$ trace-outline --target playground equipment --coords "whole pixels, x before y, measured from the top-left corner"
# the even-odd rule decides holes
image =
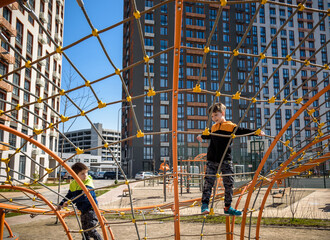
[[[20,87],[7,80],[7,77],[25,68],[29,68],[40,73],[35,66],[39,62],[56,54],[62,54],[83,79],[85,83],[73,89],[62,89],[54,84],[55,92],[51,96],[44,98],[31,94],[31,101],[22,105],[17,105],[8,110],[1,111],[0,115],[11,117],[10,113],[28,110],[29,106],[45,102],[58,96],[69,99],[79,111],[78,115],[70,116],[61,115],[58,121],[49,123],[44,129],[33,129],[33,135],[29,136],[4,125],[0,125],[1,130],[8,132],[25,140],[20,148],[14,149],[9,144],[1,143],[1,145],[14,150],[1,159],[1,170],[6,173],[2,177],[0,189],[11,189],[20,191],[25,194],[28,199],[39,204],[22,205],[14,199],[7,199],[3,197],[7,202],[0,202],[0,240],[3,236],[4,227],[8,228],[9,235],[13,235],[5,219],[5,212],[9,211],[30,214],[40,214],[57,215],[69,240],[73,239],[72,234],[83,230],[70,230],[64,220],[65,216],[78,214],[73,204],[73,211],[56,211],[54,205],[37,190],[32,187],[38,184],[49,191],[62,197],[59,193],[44,185],[43,181],[54,171],[61,166],[76,180],[88,197],[97,215],[104,239],[115,239],[109,223],[104,217],[103,213],[130,213],[132,225],[136,228],[137,239],[141,239],[136,217],[137,213],[145,214],[170,210],[174,225],[174,238],[178,239],[185,234],[180,231],[180,209],[187,207],[193,207],[198,205],[200,198],[186,201],[180,201],[179,194],[179,179],[194,174],[189,172],[192,161],[186,161],[181,167],[182,172],[178,171],[179,161],[177,157],[177,133],[187,134],[192,132],[177,131],[177,118],[178,94],[182,92],[207,93],[214,97],[214,103],[221,96],[235,100],[243,99],[249,102],[246,113],[255,102],[266,102],[278,105],[271,119],[284,103],[296,104],[300,107],[294,115],[286,123],[280,131],[277,136],[265,136],[273,140],[264,155],[250,182],[236,189],[234,193],[237,197],[236,206],[241,202],[242,196],[246,196],[240,234],[240,239],[245,239],[246,219],[256,210],[252,201],[252,193],[263,186],[268,187],[259,210],[258,221],[256,229],[256,240],[260,235],[260,223],[267,198],[275,182],[304,172],[330,159],[330,155],[327,151],[330,136],[326,131],[326,124],[320,122],[318,117],[313,116],[315,109],[310,106],[330,89],[330,85],[325,86],[307,101],[303,102],[303,96],[295,100],[288,100],[292,93],[281,100],[277,100],[278,95],[267,99],[259,99],[260,92],[285,62],[295,61],[303,66],[312,66],[318,69],[316,73],[329,70],[329,66],[309,62],[329,41],[325,42],[312,56],[304,61],[294,58],[294,53],[321,22],[330,15],[329,11],[310,8],[306,8],[303,3],[296,5],[264,0],[258,1],[248,1],[247,3],[256,2],[258,7],[245,34],[235,50],[231,51],[214,50],[210,49],[210,40],[221,15],[223,9],[242,1],[190,1],[208,4],[215,4],[219,6],[215,23],[206,44],[203,49],[181,46],[181,29],[183,1],[171,0],[164,1],[146,10],[140,12],[134,2],[133,15],[116,24],[101,30],[94,28],[82,1],[78,0],[78,4],[85,16],[91,29],[91,34],[67,46],[59,46],[48,33],[28,3],[20,4],[40,26],[55,47],[54,51],[38,59],[30,61],[26,59],[8,42],[9,46],[24,60],[24,64],[16,69],[1,76],[0,80],[8,84],[13,85],[23,91]],[[120,209],[99,209],[86,188],[67,164],[69,158],[64,161],[53,152],[32,137],[47,131],[57,131],[65,137],[57,128],[60,124],[79,117],[85,118],[92,124],[89,113],[116,103],[114,102],[105,103],[98,97],[93,89],[94,84],[110,77],[119,77],[122,83],[123,89],[127,97],[116,102],[127,102],[132,112],[132,116],[138,129],[137,134],[119,142],[142,138],[147,135],[162,134],[151,132],[145,133],[141,130],[133,108],[133,103],[136,99],[147,96],[152,97],[161,92],[153,88],[151,83],[146,94],[139,96],[131,96],[121,74],[126,70],[142,64],[147,66],[149,76],[149,61],[168,51],[174,51],[173,68],[173,89],[168,89],[172,94],[172,121],[173,125],[171,130],[172,142],[173,173],[169,174],[173,179],[174,201],[169,203],[139,207],[134,207],[131,194],[131,182],[128,181],[115,156],[113,156],[121,172],[125,177],[130,204],[130,208]],[[244,53],[239,51],[262,5],[271,3],[293,8],[293,13],[277,31],[271,41],[272,43],[284,27],[299,11],[319,12],[320,16],[319,20],[307,35],[291,53],[285,57],[279,57],[280,65],[267,80],[254,97],[250,98],[241,97],[241,92],[259,63],[263,59],[273,59],[265,54],[270,44],[258,55]],[[124,69],[120,69],[115,66],[103,44],[101,36],[105,32],[127,21],[135,21],[140,26],[139,33],[143,40],[140,17],[166,4],[175,3],[175,30],[174,45],[165,50],[152,56],[148,56],[143,48],[144,58],[135,64]],[[221,93],[221,89],[224,83],[224,79],[220,79],[219,89],[215,91],[203,90],[200,85],[201,73],[197,83],[193,89],[178,89],[180,49],[189,49],[203,51],[203,62],[200,70],[204,69],[205,59],[209,53],[227,54],[231,56],[224,75],[225,77],[234,58],[240,55],[253,57],[257,60],[250,74],[239,91],[230,95]],[[70,60],[66,53],[67,50],[92,37],[97,39],[113,68],[113,74],[91,81],[84,77]],[[27,144],[33,144],[56,160],[57,164],[53,169],[39,166],[45,170],[46,174],[26,182],[11,177],[12,173],[20,174],[9,168],[9,163],[16,154],[25,154],[21,150]],[[282,140],[285,132],[299,115],[306,111],[318,128],[317,134],[313,136],[314,140],[310,142],[306,140],[302,142],[302,146],[292,146],[289,140]],[[269,156],[277,143],[281,143],[285,146],[290,157],[277,168],[262,175],[261,172]],[[74,103],[68,94],[82,88],[88,88],[92,91],[95,98],[95,107],[88,110],[84,110]],[[235,217],[226,216],[226,233],[227,239],[233,239],[234,223]],[[223,194],[217,193],[215,189],[212,201],[211,214],[214,214],[214,202],[222,200]],[[321,150],[312,154],[310,158],[305,157],[306,151],[312,150],[318,143],[322,144]],[[103,141],[102,145],[95,148],[108,148],[111,153],[110,144],[99,134]],[[206,216],[200,216],[204,221],[202,225],[200,237],[207,237],[207,233],[203,232]],[[75,145],[76,154],[81,154],[93,149],[81,149]],[[204,129],[203,134],[211,134],[208,127]],[[264,125],[256,131],[255,135],[259,134]],[[242,137],[233,133],[230,138]],[[51,80],[42,75],[45,80],[51,84]],[[198,159],[199,164],[201,169],[203,161]],[[206,126],[210,126],[210,117]],[[294,75],[287,84],[294,80]],[[202,179],[201,170],[198,177]],[[215,176],[220,179],[221,173]],[[318,85],[325,82],[324,78]],[[297,89],[303,87],[303,82]],[[33,158],[27,157],[33,163]],[[7,1],[0,4],[11,2]]]

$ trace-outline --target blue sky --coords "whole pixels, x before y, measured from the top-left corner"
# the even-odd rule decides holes
[[[70,59],[87,80],[92,81],[101,77],[105,76],[114,72],[113,68],[105,56],[97,40],[97,38],[93,37],[65,51]],[[123,0],[84,0],[85,8],[95,28],[101,30],[123,20]],[[66,46],[92,33],[89,25],[76,1],[72,0],[67,0],[65,4],[64,29],[64,41],[63,46]],[[117,68],[122,68],[122,52],[123,30],[122,25],[99,35],[100,36],[111,58]],[[100,100],[107,103],[121,99],[122,85],[119,77],[115,76],[92,85]],[[98,122],[102,123],[104,128],[113,129],[117,129],[118,121],[118,110],[121,106],[119,103],[93,112],[88,115],[93,122]],[[78,91],[69,95],[69,96],[82,105],[88,106],[86,110],[97,106],[96,100],[86,88],[84,91]],[[63,57],[62,88],[67,90],[70,79],[70,65]],[[70,130],[88,128],[91,126],[85,118],[80,117],[74,124]],[[71,73],[72,79],[70,88],[84,84],[84,82],[72,68]],[[71,116],[78,113],[73,107],[68,107],[66,116]],[[64,98],[62,98],[61,111],[63,114],[64,108]],[[65,124],[69,126],[72,121]],[[83,99],[79,98],[83,95]],[[86,104],[86,99],[89,99]]]

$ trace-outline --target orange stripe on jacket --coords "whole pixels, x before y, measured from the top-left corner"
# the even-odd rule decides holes
[[[218,123],[214,124],[211,129],[211,132],[214,132],[220,130],[222,131],[233,132],[234,129],[237,125],[231,122],[231,121],[227,121],[220,124],[221,123]]]

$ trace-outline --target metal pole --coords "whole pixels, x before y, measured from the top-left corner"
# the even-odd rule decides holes
[[[3,239],[4,228],[5,218],[5,214],[3,209],[0,209],[0,239]]]
[[[326,174],[325,170],[326,172],[325,165],[326,164],[324,161],[323,166],[323,176],[324,184],[324,188],[326,188]]]
[[[178,181],[178,162],[177,155],[178,157],[177,150],[177,122],[178,118],[177,114],[178,102],[178,93],[179,71],[180,54],[181,44],[182,18],[183,1],[181,0],[175,0],[175,16],[174,47],[173,68],[172,101],[172,146],[173,168],[173,173],[174,195],[174,219],[175,240],[180,240],[180,217],[179,204]]]
[[[180,184],[181,186],[180,191],[181,197],[183,193],[183,173],[182,175],[183,171],[183,162],[181,158],[180,165],[180,173],[181,171]]]
[[[164,173],[163,182],[163,188],[164,202],[166,202],[166,164],[165,159],[164,157],[164,161],[163,164],[164,162],[164,166],[163,175]]]

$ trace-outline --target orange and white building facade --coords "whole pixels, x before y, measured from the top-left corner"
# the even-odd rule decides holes
[[[55,47],[34,18],[16,2],[0,8],[0,29],[1,33],[0,62],[0,74],[4,75],[24,65],[26,61],[33,61],[54,51]],[[15,108],[18,104],[21,106],[29,102],[37,101],[37,97],[46,98],[55,94],[55,85],[60,87],[61,83],[62,63],[62,55],[56,54],[37,63],[31,68],[25,68],[13,74],[11,74],[4,79],[12,83],[12,85],[4,81],[0,81],[0,109],[4,111]],[[34,104],[0,117],[0,123],[15,129],[27,135],[33,135],[33,129],[43,129],[51,123],[56,122],[58,117],[53,111],[60,112],[60,98],[56,97],[44,101],[43,103]],[[10,168],[14,170],[13,177],[24,181],[28,181],[36,177],[36,175],[43,176],[45,172],[41,166],[52,168],[56,165],[56,161],[48,156],[44,152],[32,145],[26,144],[21,150],[21,152],[17,154],[11,159],[9,164]],[[63,41],[64,0],[29,0],[28,4],[38,17],[47,31],[58,45],[62,45]],[[7,132],[0,132],[0,152],[1,158],[7,158],[23,145],[25,141]],[[53,151],[57,153],[58,139],[58,133],[53,130],[48,130],[39,135],[34,138]],[[6,175],[2,164],[0,172],[0,181]],[[27,161],[30,157],[35,161]],[[49,176],[54,176],[54,172]]]

